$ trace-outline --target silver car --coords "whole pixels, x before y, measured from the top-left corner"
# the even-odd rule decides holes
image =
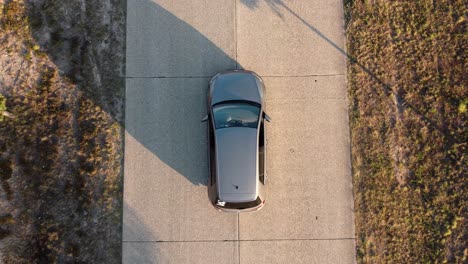
[[[216,74],[210,81],[208,99],[208,113],[201,121],[208,121],[209,162],[210,174],[208,185],[208,192],[211,202],[218,210],[235,212],[244,211],[256,211],[265,204],[264,185],[266,181],[266,140],[265,121],[271,121],[265,112],[264,95],[264,86],[260,77],[253,72],[244,70],[232,70]]]

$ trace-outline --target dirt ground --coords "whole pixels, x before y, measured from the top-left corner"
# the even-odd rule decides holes
[[[350,123],[352,139],[352,151],[357,247],[357,258],[359,263],[467,263],[468,259],[468,202],[467,153],[468,132],[467,127],[468,77],[466,73],[468,44],[467,25],[467,2],[462,0],[438,0],[402,1],[380,0],[368,1],[346,0],[347,35],[350,58],[348,77],[350,104]]]
[[[118,263],[121,259],[123,124],[125,48],[125,20],[126,0],[80,0],[66,1],[44,0],[0,0],[0,104],[4,103],[2,111],[6,111],[0,121],[0,263]]]

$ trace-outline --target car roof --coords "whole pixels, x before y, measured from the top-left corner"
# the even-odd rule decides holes
[[[262,84],[260,78],[254,73],[247,71],[228,71],[217,75],[212,79],[211,84],[212,91],[211,92],[211,106],[218,103],[225,101],[240,100],[245,101],[249,101],[261,104],[262,102],[262,98],[261,94]]]
[[[231,202],[243,202],[255,200],[257,197],[258,178],[257,171],[257,128],[235,127],[218,129],[215,131],[217,170],[219,197],[222,201]]]

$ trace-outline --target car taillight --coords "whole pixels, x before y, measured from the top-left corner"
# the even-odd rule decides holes
[[[223,207],[225,206],[226,202],[224,201],[222,201],[218,199],[217,198],[216,205]]]

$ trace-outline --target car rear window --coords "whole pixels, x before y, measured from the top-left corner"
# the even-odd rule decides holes
[[[213,113],[215,124],[216,129],[219,129],[233,127],[240,127],[257,128],[259,119],[260,111],[260,107],[252,104],[240,102],[234,103],[224,103],[213,106]]]

